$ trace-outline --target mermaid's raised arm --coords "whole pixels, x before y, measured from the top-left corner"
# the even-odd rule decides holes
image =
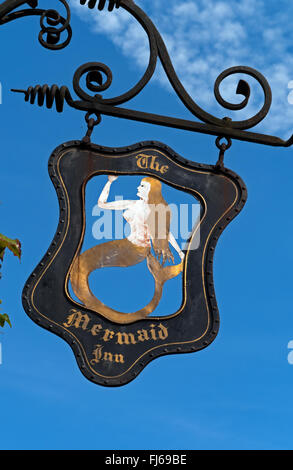
[[[126,200],[121,200],[109,202],[107,202],[107,200],[109,196],[110,189],[112,182],[116,180],[118,178],[117,176],[109,175],[108,180],[103,189],[98,200],[98,206],[103,209],[116,210],[124,210],[131,206],[136,201]]]

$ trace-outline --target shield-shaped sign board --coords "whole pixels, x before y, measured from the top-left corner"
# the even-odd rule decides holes
[[[48,250],[29,278],[23,290],[23,307],[33,321],[64,339],[72,348],[81,371],[90,380],[103,386],[121,386],[133,380],[150,361],[163,355],[198,351],[209,345],[216,337],[219,327],[219,316],[213,284],[213,255],[218,238],[226,226],[242,209],[246,201],[246,188],[239,176],[227,169],[193,162],[182,158],[167,146],[157,142],[144,142],[125,148],[111,148],[75,141],[63,144],[54,151],[49,160],[49,173],[57,193],[60,209],[59,223],[53,240]]]

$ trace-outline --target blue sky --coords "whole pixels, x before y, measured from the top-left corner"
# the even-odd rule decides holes
[[[1,127],[1,233],[21,239],[23,250],[21,262],[9,254],[5,257],[1,282],[2,310],[10,314],[13,325],[12,330],[7,326],[0,335],[3,360],[0,370],[1,423],[0,444],[1,449],[292,449],[292,402],[293,366],[288,363],[288,342],[293,339],[292,280],[292,199],[292,149],[273,148],[235,141],[226,156],[226,165],[242,177],[248,187],[248,200],[244,209],[222,234],[215,253],[214,280],[221,321],[219,334],[211,346],[198,353],[162,357],[150,363],[134,381],[124,387],[111,389],[92,384],[80,373],[71,350],[65,342],[35,324],[26,316],[21,304],[21,294],[24,283],[47,249],[54,235],[58,220],[57,198],[47,172],[47,161],[52,151],[62,142],[82,138],[86,131],[83,114],[67,107],[62,114],[25,103],[20,95],[10,93],[10,89],[45,83],[71,86],[74,72],[82,64],[89,61],[103,62],[112,68],[114,77],[113,86],[104,96],[124,91],[141,76],[146,55],[144,37],[119,9],[115,17],[78,7],[71,0],[73,39],[67,48],[58,52],[47,51],[38,44],[38,18],[25,18],[1,27],[2,57],[0,80],[2,84]],[[214,80],[221,71],[233,65],[255,66],[272,84],[273,102],[271,113],[257,129],[282,137],[291,136],[293,125],[293,106],[288,100],[288,84],[293,78],[291,2],[285,0],[278,2],[253,0],[239,1],[158,1],[140,2],[158,26],[167,42],[178,73],[195,100],[208,111],[221,117],[228,112],[216,106],[212,93]],[[218,156],[212,137],[104,117],[101,124],[94,132],[92,141],[101,145],[119,147],[145,140],[161,140],[187,159],[205,163],[214,163]],[[152,82],[128,107],[186,118],[191,116],[169,89],[160,67]],[[260,105],[261,95],[256,89],[256,98],[248,109],[246,117]],[[234,94],[235,86],[224,86],[228,98]],[[40,7],[53,4],[40,0]]]

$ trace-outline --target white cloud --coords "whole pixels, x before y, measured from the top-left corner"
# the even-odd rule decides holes
[[[291,0],[281,0],[277,3],[273,0],[197,0],[184,0],[179,3],[175,0],[140,0],[139,4],[146,9],[164,38],[176,71],[187,90],[196,102],[207,111],[221,117],[229,115],[234,119],[245,119],[252,116],[262,105],[262,92],[259,86],[255,86],[255,81],[242,76],[252,86],[251,104],[241,112],[233,113],[220,107],[213,96],[213,87],[216,77],[226,68],[237,65],[246,65],[257,69],[266,77],[271,86],[273,94],[273,103],[269,116],[254,130],[271,133],[286,138],[293,133],[293,105],[288,102],[288,82],[293,79],[293,33],[290,20],[293,10],[293,6]],[[78,0],[71,0],[72,7],[84,20],[89,21],[94,32],[107,35],[125,55],[133,60],[139,69],[143,69],[148,62],[149,52],[146,34],[139,24],[133,20],[129,14],[121,8],[110,13],[106,11],[93,13],[84,6],[80,6]],[[221,89],[226,99],[234,102],[241,101],[241,97],[234,95],[239,77],[234,76],[224,82]],[[170,89],[161,66],[154,79]]]

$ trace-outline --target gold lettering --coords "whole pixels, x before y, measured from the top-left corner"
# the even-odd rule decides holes
[[[163,174],[167,172],[169,168],[166,164],[165,166],[162,166],[160,170],[161,173]]]
[[[67,317],[67,323],[63,323],[64,327],[69,327],[73,326],[76,328],[80,328],[80,327],[84,330],[86,330],[89,322],[90,320],[89,316],[87,314],[83,314],[79,311],[78,311],[74,309],[71,310],[73,313]]]
[[[164,174],[168,171],[169,167],[168,165],[163,165],[161,166],[159,162],[157,160],[158,156],[153,155],[140,154],[136,156],[137,162],[136,162],[138,167],[142,169],[148,169],[148,168],[158,173]]]
[[[148,164],[149,156],[142,154],[138,156],[137,157],[137,165],[139,168],[146,169],[148,168]]]
[[[113,362],[113,356],[114,358],[114,362],[119,363],[124,363],[124,356],[121,354],[114,354],[114,355],[110,352],[103,352],[103,346],[99,345],[96,345],[94,350],[92,354],[94,355],[93,359],[89,362],[93,365],[94,365],[101,362],[102,361]]]
[[[168,337],[168,333],[167,329],[164,325],[160,323],[158,326],[158,328],[160,328],[158,332],[158,335],[160,339],[164,340]]]
[[[158,162],[156,162],[156,158],[157,157],[153,156],[151,158],[150,170],[151,169],[155,171],[160,172],[160,168]]]
[[[112,339],[113,339],[115,333],[113,333],[115,332],[107,329],[106,329],[104,333],[103,340],[106,342]]]
[[[124,356],[121,354],[115,354],[114,357],[115,362],[120,363],[124,363]]]
[[[156,333],[154,327],[155,329],[155,325],[153,324],[151,324],[150,327],[151,327],[150,332],[152,339],[156,341],[157,339]]]
[[[87,330],[94,336],[100,335],[100,341],[108,342],[116,338],[116,344],[123,345],[134,345],[138,342],[165,340],[168,336],[168,328],[163,323],[155,324],[151,324],[149,329],[140,329],[133,333],[129,333],[106,329],[104,331],[102,324],[94,324],[91,328],[87,328],[91,319],[87,314],[83,314],[82,312],[75,309],[71,309],[66,321],[62,324],[66,327],[73,327],[77,329],[80,328],[85,331]],[[103,346],[97,345],[93,353],[94,356],[93,363],[101,362],[100,361],[105,354],[105,360],[111,362],[118,362],[123,363],[124,359],[123,355],[111,353],[102,353]]]
[[[133,334],[131,333],[123,333],[119,332],[115,335],[117,336],[117,340],[116,344],[124,345],[123,344],[129,345],[130,343],[135,344],[136,344],[136,342]]]
[[[94,336],[98,335],[100,331],[101,329],[102,331],[102,325],[98,324],[96,324],[92,327],[91,332],[91,334]]]
[[[93,352],[94,359],[93,359],[90,361],[92,365],[99,363],[102,358],[102,352],[103,346],[99,345],[96,345],[96,349]]]
[[[137,332],[138,336],[138,341],[146,341],[150,339],[148,334],[147,330],[143,329],[142,330],[138,330]]]
[[[111,362],[113,362],[113,354],[110,352],[105,352],[104,355],[103,360]]]

